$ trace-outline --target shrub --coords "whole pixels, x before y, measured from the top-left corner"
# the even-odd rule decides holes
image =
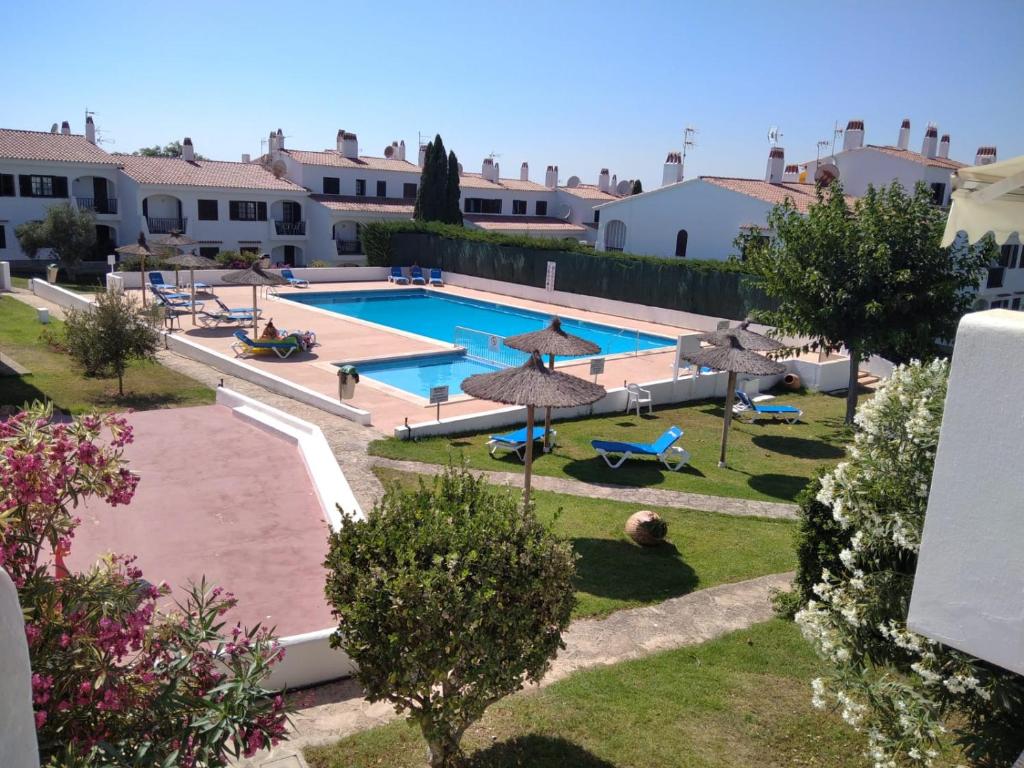
[[[169,588],[148,584],[129,558],[111,554],[85,573],[67,572],[62,566],[80,521],[70,511],[91,497],[117,506],[131,502],[138,481],[122,460],[123,447],[134,438],[124,418],[113,415],[84,417],[65,424],[51,424],[52,411],[38,404],[0,423],[0,564],[11,577],[26,615],[26,634],[32,670],[32,693],[39,748],[44,766],[65,768],[186,766],[227,767],[230,756],[250,755],[282,738],[286,721],[282,700],[261,686],[281,651],[267,630],[236,627],[224,636],[222,615],[235,604],[231,597],[202,583],[191,588],[175,613],[157,613],[157,603],[165,601]]]
[[[1024,678],[909,631],[906,624],[945,397],[948,362],[899,366],[889,381],[855,414],[859,430],[848,459],[822,478],[816,498],[850,538],[849,547],[840,551],[836,570],[824,569],[805,608],[796,617],[805,634],[833,666],[832,675],[813,681],[815,706],[833,705],[851,725],[868,733],[869,752],[877,766],[931,765],[944,722],[951,723],[968,758],[977,765],[1010,765],[1024,747]],[[823,549],[827,559],[834,544],[827,542]]]
[[[332,266],[326,261],[322,260],[314,260],[307,266],[314,268],[323,268]]]
[[[387,700],[419,725],[429,746],[431,767],[454,766],[461,756],[461,735],[494,701],[541,677],[558,649],[573,606],[574,554],[529,510],[524,512],[516,494],[494,491],[464,469],[448,468],[442,475],[411,490],[392,485],[364,521],[348,517],[342,529],[330,537],[326,594],[340,623],[330,642],[344,650],[358,665],[357,677],[370,701]]]
[[[229,269],[246,269],[259,261],[263,257],[259,252],[226,250],[220,252],[216,255],[215,259],[222,268]]]
[[[69,355],[81,365],[89,376],[114,375],[118,380],[118,394],[123,395],[123,376],[130,361],[138,359],[152,359],[158,347],[159,335],[153,326],[158,322],[159,306],[142,307],[121,290],[97,293],[92,309],[70,309],[65,312],[65,336],[64,345]]]

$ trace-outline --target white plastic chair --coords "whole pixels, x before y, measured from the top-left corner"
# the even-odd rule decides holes
[[[635,407],[638,416],[640,416],[642,406],[646,405],[649,413],[653,412],[653,402],[651,392],[648,390],[640,387],[639,385],[630,383],[626,385],[627,395],[626,412]]]

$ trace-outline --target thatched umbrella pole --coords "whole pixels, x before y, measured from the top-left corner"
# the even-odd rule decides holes
[[[147,256],[155,255],[147,243],[144,234],[140,231],[138,239],[136,243],[131,245],[125,246],[115,249],[117,253],[127,256],[133,256],[139,258],[140,262],[140,281],[143,307],[145,307],[147,302],[146,293],[145,268],[145,260]]]
[[[735,371],[728,371],[727,386],[725,405],[725,417],[723,420],[723,429],[718,467],[726,467],[726,455],[729,432],[732,420],[732,412],[735,395],[735,390],[737,375]]]
[[[259,286],[287,285],[287,281],[275,273],[267,272],[254,263],[247,269],[226,274],[223,279],[225,283],[237,285],[251,285],[253,290],[253,302],[252,306],[253,324],[253,335],[255,336],[258,331],[257,302],[257,290]]]
[[[533,457],[533,431],[535,418],[534,405],[526,405],[527,417],[527,442],[525,451],[526,453],[524,473],[524,503],[528,506],[531,490],[532,469]],[[547,413],[550,414],[550,407],[547,407]]]

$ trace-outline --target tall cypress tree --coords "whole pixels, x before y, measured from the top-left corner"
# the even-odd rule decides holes
[[[634,181],[630,195],[634,195],[639,194],[643,192],[642,184],[640,180],[638,179]]]
[[[463,223],[463,216],[460,207],[460,199],[461,195],[459,165],[454,151],[450,151],[448,156],[447,167],[446,203],[444,220],[448,223],[460,225]]]
[[[430,198],[435,182],[435,166],[433,161],[434,151],[433,142],[429,142],[426,148],[419,186],[414,211],[414,220],[431,220],[429,213],[431,207]]]
[[[441,135],[437,134],[433,142],[434,148],[431,163],[434,167],[432,187],[430,194],[431,208],[426,220],[435,221],[445,221],[448,171],[448,159]]]

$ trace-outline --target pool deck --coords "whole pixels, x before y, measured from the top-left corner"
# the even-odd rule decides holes
[[[263,320],[272,320],[278,329],[315,331],[319,344],[310,353],[294,354],[284,361],[271,354],[244,358],[248,364],[336,399],[339,393],[335,363],[449,350],[453,346],[283,299],[290,294],[376,290],[406,291],[419,289],[379,282],[319,283],[308,289],[281,287],[279,297],[259,297]],[[437,408],[393,389],[362,379],[349,403],[372,413],[373,428],[387,435],[406,421],[413,423],[434,420]],[[692,329],[663,325],[451,286],[426,290],[520,307],[550,315],[559,315],[673,338]],[[608,387],[621,387],[626,381],[640,383],[661,380],[671,376],[674,350],[608,358],[598,382]],[[181,317],[183,336],[212,350],[232,357],[233,327],[207,328],[193,327],[189,316]],[[448,402],[441,407],[442,417],[479,413],[502,407],[487,401],[467,399]],[[217,286],[217,295],[230,307],[251,307],[253,290],[249,287]],[[588,378],[589,359],[558,363],[558,368]]]

